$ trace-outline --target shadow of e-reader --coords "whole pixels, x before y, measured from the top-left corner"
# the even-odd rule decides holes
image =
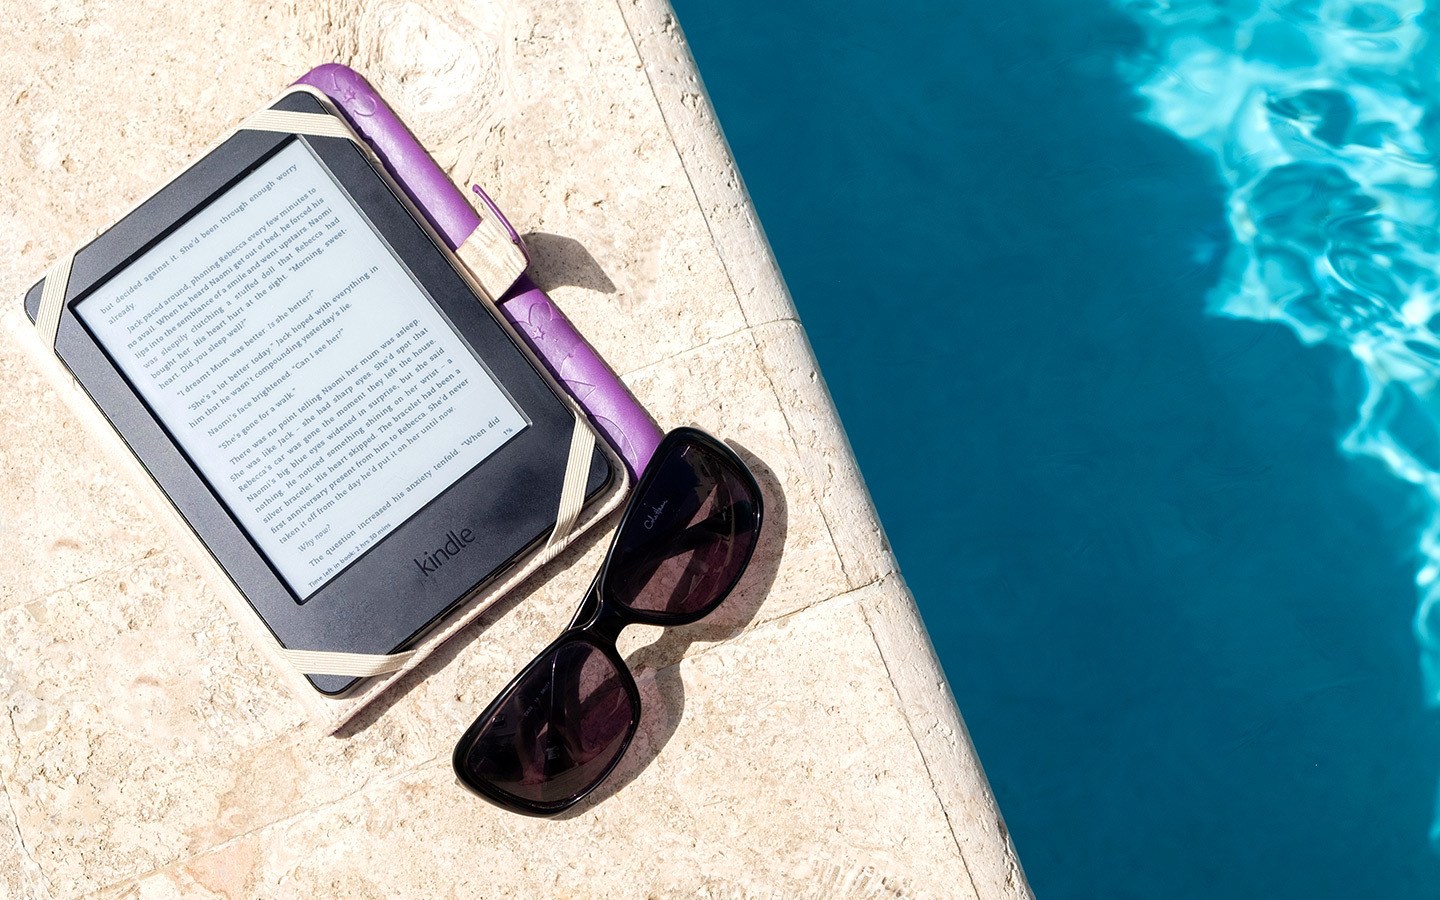
[[[453,257],[358,143],[344,136],[242,127],[76,254],[61,300],[55,352],[285,648],[387,655],[407,648],[444,615],[546,537],[556,524],[576,415],[454,264]],[[295,88],[269,109],[341,120],[326,100]],[[598,448],[588,463],[586,500],[602,493],[616,473]],[[357,681],[349,676],[310,675],[317,691],[340,694]],[[40,317],[43,280],[25,296],[28,316]]]

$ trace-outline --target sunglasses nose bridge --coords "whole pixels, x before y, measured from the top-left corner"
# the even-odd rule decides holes
[[[620,634],[627,625],[631,623],[621,607],[612,603],[606,603],[602,601],[598,612],[590,622],[583,626],[583,630],[593,638],[604,640],[611,644],[616,643]]]

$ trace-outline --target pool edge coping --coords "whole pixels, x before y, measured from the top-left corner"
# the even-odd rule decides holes
[[[770,377],[803,394],[795,398],[778,383],[776,392],[797,439],[806,430],[822,442],[832,468],[836,458],[847,461],[846,471],[832,472],[832,488],[820,504],[836,545],[894,689],[975,894],[982,898],[1033,897],[1015,848],[915,602],[902,577],[784,279],[669,0],[616,0],[673,144],[729,280],[751,330],[774,323],[794,323],[778,346],[783,360],[765,354]],[[811,378],[787,378],[782,370],[786,365],[808,371]],[[793,418],[798,410],[806,421],[798,428]]]

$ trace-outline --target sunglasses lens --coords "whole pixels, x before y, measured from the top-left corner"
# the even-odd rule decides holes
[[[621,672],[607,654],[581,637],[551,647],[531,665],[509,691],[498,698],[461,741],[454,758],[455,772],[464,782],[482,794],[516,799],[543,812],[558,812],[599,784],[622,755],[638,722],[639,696],[629,672]]]
[[[723,599],[742,574],[758,536],[760,498],[754,480],[738,462],[699,441],[680,440],[668,452],[652,461],[642,493],[637,497],[616,544],[606,575],[606,589],[615,601],[631,609],[661,616],[689,617],[701,615]]]

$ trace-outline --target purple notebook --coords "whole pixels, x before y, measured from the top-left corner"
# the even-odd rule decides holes
[[[523,272],[508,286],[485,285],[497,297],[499,308],[553,374],[569,390],[636,476],[643,471],[662,436],[661,430],[614,373],[541,289]],[[325,64],[312,70],[296,81],[320,90],[341,109],[452,250],[460,248],[482,222],[470,201],[438,166],[372,86],[354,70],[339,64]],[[511,241],[524,252],[522,240],[492,201],[475,186],[474,193],[507,230]]]

